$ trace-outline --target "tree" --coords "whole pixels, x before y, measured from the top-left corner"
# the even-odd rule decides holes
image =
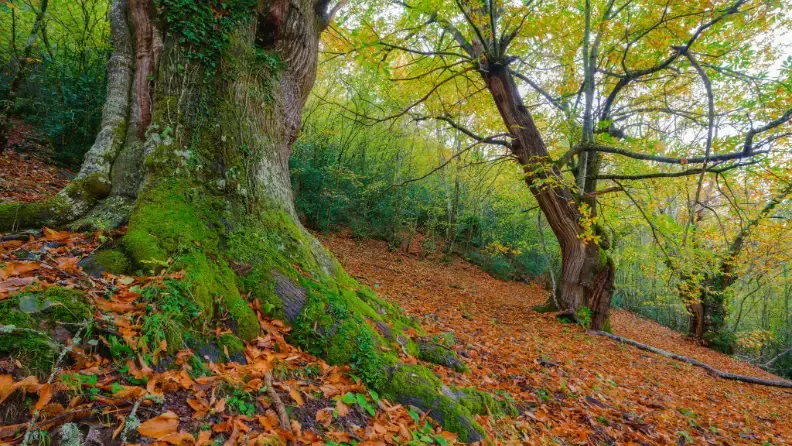
[[[735,87],[748,76],[741,67],[765,67],[773,57],[759,56],[748,44],[774,25],[782,25],[781,4],[740,0],[702,4],[684,1],[593,1],[513,2],[448,0],[444,1],[396,1],[373,4],[360,18],[366,30],[339,34],[333,55],[353,54],[374,69],[392,73],[393,81],[414,86],[398,93],[414,93],[398,110],[384,116],[361,116],[363,120],[376,121],[405,116],[441,120],[476,141],[505,148],[524,171],[527,184],[558,240],[563,256],[558,298],[566,315],[587,319],[595,330],[607,327],[615,265],[609,253],[611,241],[600,216],[601,197],[620,188],[599,186],[604,181],[690,176],[698,178],[697,202],[706,173],[729,171],[751,163],[750,159],[769,155],[774,143],[788,135],[779,129],[792,118],[788,103],[789,91],[760,79],[758,90],[771,90],[778,96],[760,106],[752,92]],[[739,111],[726,107],[726,102],[740,103]],[[728,135],[716,134],[718,127],[729,128]],[[473,115],[468,126],[459,117]],[[665,165],[684,167],[667,171]]]
[[[12,76],[7,97],[5,101],[0,102],[0,154],[6,149],[10,124],[10,120],[15,110],[17,97],[20,86],[24,84],[30,70],[30,66],[33,61],[32,56],[32,50],[43,25],[45,16],[47,11],[48,0],[42,0],[38,10],[30,33],[25,45],[21,56],[17,53],[16,44],[16,30],[12,29],[12,47],[17,59],[17,70]],[[3,5],[11,8],[12,18],[16,24],[15,17],[14,3],[7,5]]]
[[[229,0],[115,0],[109,13],[114,51],[108,63],[108,88],[102,127],[76,178],[58,195],[42,203],[0,205],[0,229],[69,225],[75,228],[109,228],[128,222],[127,232],[120,241],[120,251],[140,268],[184,270],[182,282],[198,305],[205,325],[221,324],[219,315],[228,315],[230,329],[243,341],[257,337],[260,327],[254,307],[293,324],[292,340],[330,363],[348,363],[368,385],[395,400],[421,407],[464,440],[480,440],[484,433],[461,400],[480,395],[448,389],[424,366],[402,364],[400,353],[440,363],[461,365],[449,349],[423,345],[406,333],[408,329],[421,330],[396,309],[347,276],[338,263],[296,219],[287,161],[301,125],[301,111],[315,78],[320,36],[343,3],[330,7],[327,0],[270,1]]]

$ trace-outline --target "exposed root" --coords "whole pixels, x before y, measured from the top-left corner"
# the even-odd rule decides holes
[[[699,361],[643,344],[636,341],[601,331],[589,330],[589,333],[610,338],[610,339],[633,346],[639,349],[657,354],[672,359],[693,365],[704,369],[714,376],[719,378],[738,381],[753,384],[784,388],[792,388],[792,382],[786,381],[774,381],[734,374],[721,371]]]

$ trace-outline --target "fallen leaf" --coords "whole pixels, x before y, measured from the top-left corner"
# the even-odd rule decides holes
[[[52,385],[48,384],[44,384],[39,391],[39,399],[34,408],[37,411],[41,410],[44,407],[49,403],[53,395]]]
[[[176,433],[179,423],[179,417],[174,413],[169,411],[142,423],[138,426],[137,430],[141,435],[157,439],[161,439],[168,435]]]

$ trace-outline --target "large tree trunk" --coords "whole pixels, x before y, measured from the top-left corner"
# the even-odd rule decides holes
[[[0,230],[45,224],[90,227],[118,226],[128,218],[128,230],[118,245],[140,270],[184,270],[183,281],[200,308],[205,325],[229,328],[243,341],[257,337],[260,325],[253,307],[292,324],[291,340],[331,363],[348,363],[368,385],[391,398],[424,409],[464,440],[482,440],[483,431],[460,401],[467,394],[446,388],[427,368],[401,363],[401,351],[432,362],[460,364],[452,352],[420,347],[420,339],[411,339],[406,330],[418,328],[398,310],[346,275],[340,265],[299,222],[293,204],[288,165],[292,145],[300,129],[302,109],[315,78],[320,33],[329,20],[327,0],[224,1],[184,6],[185,2],[162,1],[158,12],[150,0],[115,0],[110,13],[114,54],[108,65],[108,97],[101,130],[76,180],[56,197],[36,205],[0,205]],[[200,27],[219,15],[228,21],[211,24],[210,41],[190,41],[182,31]],[[202,6],[209,14],[195,13]]]
[[[560,245],[562,258],[562,268],[559,286],[558,300],[566,314],[574,318],[583,319],[595,330],[607,329],[615,268],[608,254],[609,242],[605,233],[596,224],[585,229],[581,221],[592,218],[596,206],[589,206],[592,215],[582,215],[579,205],[582,200],[577,199],[570,188],[563,183],[561,171],[550,162],[547,149],[538,129],[524,104],[511,74],[505,66],[492,64],[489,72],[484,75],[487,86],[495,102],[504,123],[514,138],[512,152],[523,167],[526,182],[544,214]],[[590,315],[584,315],[584,308],[588,309]]]

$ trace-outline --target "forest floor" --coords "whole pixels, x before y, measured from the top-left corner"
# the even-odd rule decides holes
[[[289,327],[258,312],[263,334],[245,347],[245,364],[212,362],[213,352],[201,352],[206,370],[196,370],[186,349],[167,360],[161,350],[141,352],[141,320],[148,311],[138,291],[147,286],[162,286],[180,272],[144,277],[89,275],[77,264],[120,233],[71,233],[42,229],[21,237],[0,238],[0,301],[30,287],[62,286],[86,291],[93,303],[95,320],[107,324],[98,344],[74,343],[78,335],[60,337],[70,350],[56,373],[41,377],[29,376],[16,360],[0,358],[0,443],[21,444],[26,432],[47,431],[30,444],[48,444],[47,438],[60,442],[59,427],[72,421],[82,428],[82,445],[118,445],[125,436],[140,444],[264,444],[273,438],[293,439],[300,444],[404,444],[452,444],[454,436],[437,428],[413,409],[384,401],[355,382],[347,367],[330,366],[283,341]],[[531,309],[547,299],[547,291],[535,285],[498,280],[457,257],[449,262],[412,253],[389,251],[385,242],[353,239],[343,234],[316,234],[350,273],[417,319],[427,331],[452,346],[471,370],[460,374],[436,365],[434,369],[447,384],[476,387],[515,401],[521,415],[507,418],[477,417],[493,439],[499,444],[644,444],[683,444],[774,445],[792,444],[792,391],[713,378],[701,369],[590,334],[577,325],[560,323],[552,314],[540,314]],[[623,311],[613,311],[612,328],[615,334],[702,361],[723,371],[778,380],[763,370],[693,344],[676,332]],[[0,202],[37,200],[57,192],[69,176],[35,155],[10,153],[0,156]],[[273,387],[291,418],[291,434],[279,426],[276,403],[261,387],[268,371],[275,377]],[[108,355],[109,345],[121,340],[136,350],[121,366]],[[142,423],[138,427],[129,422],[132,411]]]

